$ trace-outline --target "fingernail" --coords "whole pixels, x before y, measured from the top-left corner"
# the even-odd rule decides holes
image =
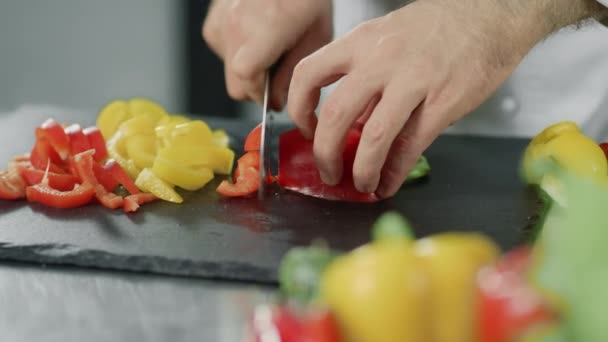
[[[386,184],[383,183],[379,185],[379,186],[375,193],[376,193],[377,196],[381,198],[384,198],[388,196],[389,188]]]
[[[327,185],[332,186],[336,185],[335,179],[328,173],[324,171],[320,170],[320,176],[322,181]]]
[[[243,57],[244,59],[244,49],[242,46],[235,54],[232,60],[232,62],[233,66],[237,66],[241,64]]]

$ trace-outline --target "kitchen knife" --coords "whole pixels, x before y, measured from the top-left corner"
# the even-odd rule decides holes
[[[262,117],[260,146],[259,181],[258,195],[259,199],[263,199],[265,191],[266,183],[267,171],[269,168],[267,155],[268,151],[267,145],[269,142],[269,136],[271,132],[271,126],[273,122],[272,112],[271,114],[268,109],[270,78],[269,71],[265,74],[264,95]]]

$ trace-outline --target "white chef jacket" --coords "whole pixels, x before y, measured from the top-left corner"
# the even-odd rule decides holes
[[[446,133],[503,136],[518,136],[531,137],[547,126],[560,120],[572,120],[579,124],[586,133],[599,140],[608,140],[608,29],[597,22],[578,29],[568,28],[554,34],[536,46],[524,59],[504,85],[480,107],[448,129]],[[404,0],[335,0],[335,19],[336,37],[343,35],[360,23],[371,18],[383,15],[389,11],[403,5]]]

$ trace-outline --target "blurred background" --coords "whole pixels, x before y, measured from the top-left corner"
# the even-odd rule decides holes
[[[237,116],[239,112],[236,104],[227,97],[224,87],[222,64],[207,48],[201,38],[201,25],[209,0],[119,0],[87,1],[67,0],[41,1],[3,1],[0,12],[0,40],[2,44],[2,62],[0,66],[0,111],[12,111],[25,104],[54,105],[85,112],[95,112],[106,103],[114,99],[141,96],[152,98],[174,112],[204,113],[208,115]]]

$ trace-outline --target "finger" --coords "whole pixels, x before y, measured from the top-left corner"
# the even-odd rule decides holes
[[[242,80],[230,69],[228,64],[224,64],[224,72],[227,92],[230,97],[235,100],[247,100],[247,94],[243,86]]]
[[[291,79],[296,65],[303,59],[330,42],[331,38],[329,31],[320,26],[314,26],[311,31],[305,34],[300,42],[294,48],[284,55],[279,65],[274,74],[271,87],[271,104],[274,109],[278,111],[282,110],[286,103]]]
[[[219,58],[224,59],[224,51],[221,26],[221,20],[224,16],[226,11],[223,5],[215,2],[215,3],[210,4],[208,12],[203,25],[201,34],[208,46]]]
[[[382,85],[381,77],[374,78],[357,72],[344,77],[339,85],[327,99],[320,110],[319,121],[314,138],[314,154],[322,180],[329,185],[335,185],[342,179],[342,157],[348,132],[358,117],[360,117],[372,99],[381,91]]]
[[[354,127],[352,128],[357,130],[362,131],[365,124],[371,115],[376,106],[380,100],[381,96],[380,95],[376,95],[370,102],[364,112],[356,121],[353,126]]]
[[[290,116],[303,135],[309,138],[313,137],[316,128],[311,124],[316,122],[315,115],[315,110],[319,102],[321,88],[333,83],[340,79],[349,70],[351,62],[351,55],[339,41],[337,41],[326,46],[315,53],[305,58],[295,67],[288,94],[288,111]]]
[[[377,190],[380,180],[382,168],[386,160],[393,142],[406,123],[412,111],[423,101],[425,94],[424,89],[420,87],[404,94],[404,88],[399,85],[386,88],[379,103],[375,108],[364,126],[353,167],[353,178],[355,186],[359,191],[366,193],[372,193]]]
[[[387,160],[383,168],[379,187],[375,194],[382,198],[386,198],[394,196],[405,181],[408,174],[422,153],[441,132],[441,131],[447,127],[441,120],[442,114],[425,111],[423,103],[412,115],[392,144]]]

